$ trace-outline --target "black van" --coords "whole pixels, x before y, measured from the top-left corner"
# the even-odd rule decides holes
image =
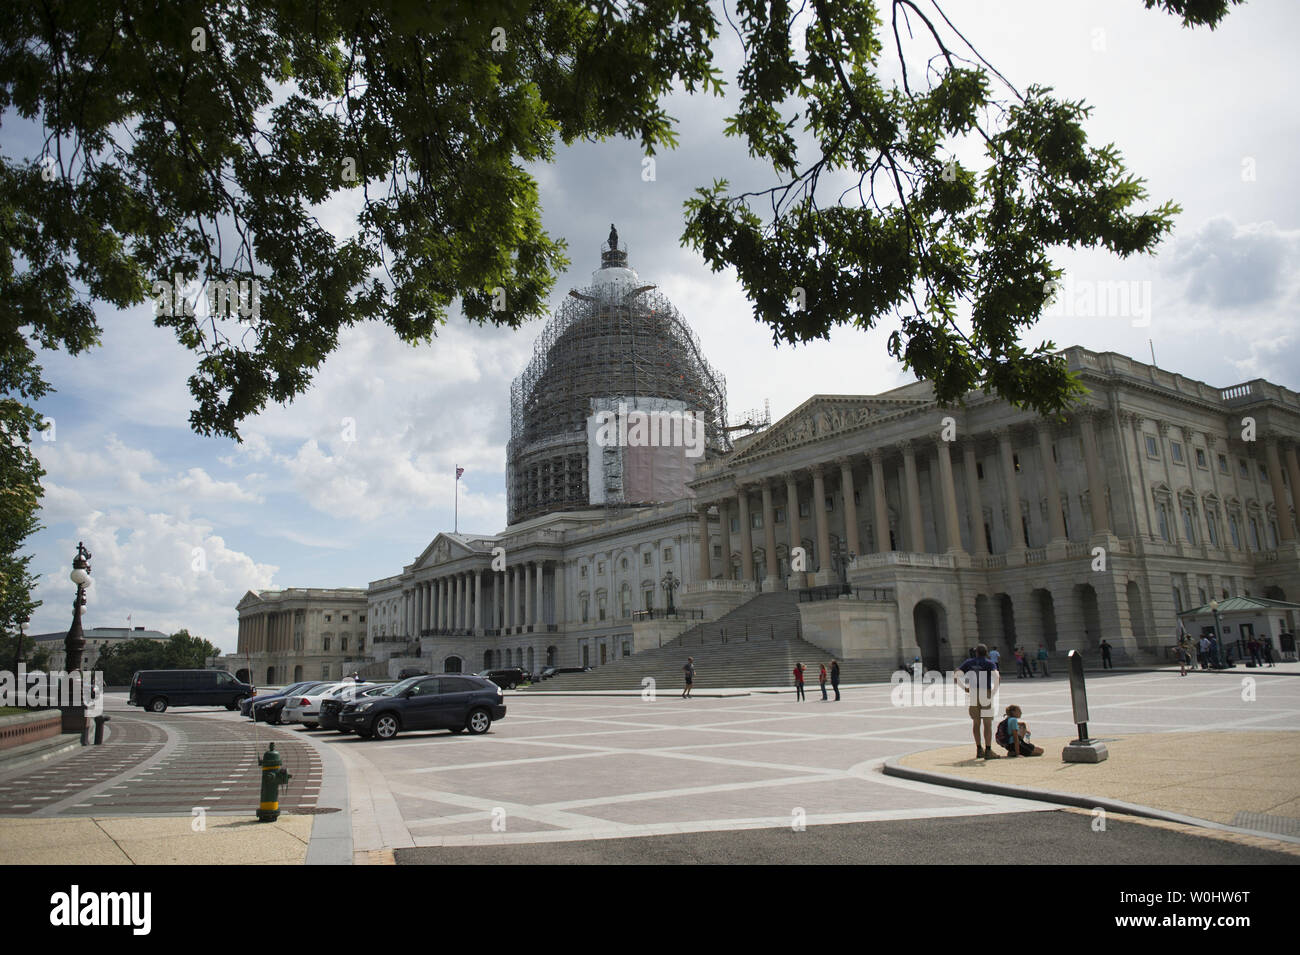
[[[221,705],[230,710],[237,709],[240,701],[253,694],[253,687],[249,684],[238,682],[227,672],[220,670],[164,670],[138,671],[133,674],[127,703],[159,713],[163,712],[170,706],[204,706]]]

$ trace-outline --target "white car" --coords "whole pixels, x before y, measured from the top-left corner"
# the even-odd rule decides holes
[[[345,698],[370,686],[370,683],[357,683],[350,679],[349,680],[320,685],[311,689],[304,695],[296,695],[285,702],[281,716],[281,723],[300,723],[310,730],[317,727],[320,714],[320,702],[329,695]]]

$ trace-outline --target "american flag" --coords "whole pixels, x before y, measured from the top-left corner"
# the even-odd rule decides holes
[[[460,467],[456,467],[456,479],[459,480],[464,472],[464,468]]]

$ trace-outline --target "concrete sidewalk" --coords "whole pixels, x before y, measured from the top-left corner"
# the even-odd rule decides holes
[[[282,814],[275,823],[260,823],[249,816],[216,816],[208,814],[200,831],[192,829],[195,820],[188,816],[150,817],[113,816],[109,817],[0,818],[0,860],[27,865],[188,865],[304,864],[316,816]]]
[[[1002,759],[975,759],[973,740],[965,745],[925,751],[888,761],[883,770],[889,775],[986,792],[1151,816],[1182,822],[1206,823],[1273,837],[1300,844],[1300,732],[1235,732],[1132,734],[1104,738],[1110,757],[1100,764],[1066,764],[1060,757],[1068,738],[1032,739],[1046,751],[1042,757],[1007,758],[1005,749],[994,746]]]

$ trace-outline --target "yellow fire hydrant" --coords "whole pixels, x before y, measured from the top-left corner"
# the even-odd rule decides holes
[[[280,755],[273,742],[269,744],[268,751],[258,759],[262,770],[261,797],[256,816],[259,822],[277,821],[279,813],[278,794],[279,787],[286,786],[291,776],[283,767]]]

